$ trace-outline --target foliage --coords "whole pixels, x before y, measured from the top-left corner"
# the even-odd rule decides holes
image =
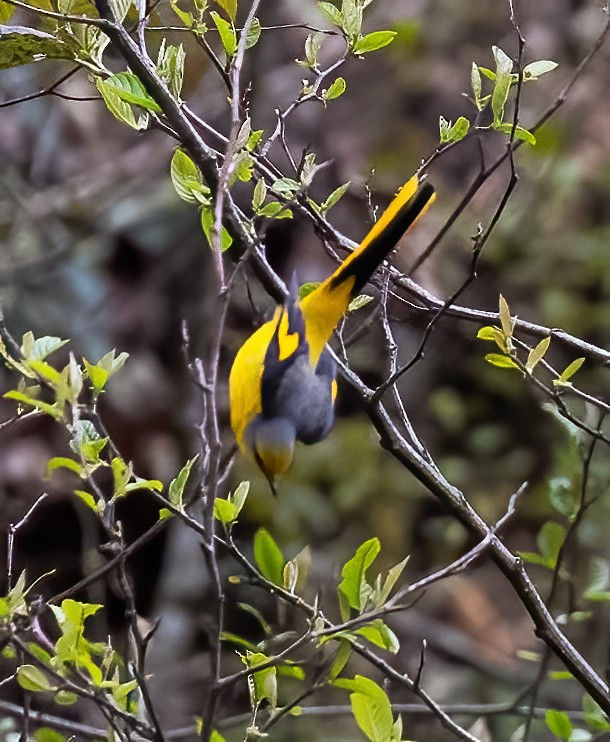
[[[21,716],[28,720],[31,698],[46,700],[52,709],[32,737],[38,740],[66,739],[63,729],[86,730],[61,710],[70,705],[82,719],[91,705],[107,723],[107,739],[162,739],[166,732],[150,692],[146,650],[157,627],[146,632],[138,620],[128,557],[142,544],[126,542],[120,509],[139,496],[154,504],[157,519],[144,537],[172,528],[190,530],[202,546],[211,586],[204,617],[211,667],[198,720],[191,720],[191,732],[206,740],[222,742],[221,724],[238,726],[247,740],[269,735],[289,721],[297,726],[323,700],[341,698],[354,730],[373,742],[397,742],[410,737],[412,718],[399,712],[404,689],[455,737],[474,739],[457,714],[449,714],[424,688],[425,642],[416,673],[393,615],[407,612],[422,595],[489,552],[546,646],[541,671],[552,655],[561,665],[548,679],[575,681],[583,706],[577,722],[574,709],[544,708],[544,724],[557,739],[585,740],[610,730],[606,682],[568,639],[564,628],[592,621],[610,598],[610,561],[583,549],[577,565],[570,555],[578,551],[597,495],[592,493],[591,462],[598,446],[608,445],[606,401],[586,390],[588,368],[608,362],[607,351],[565,332],[519,319],[501,293],[497,313],[456,306],[459,296],[476,278],[482,251],[502,216],[517,179],[515,160],[522,143],[539,151],[538,123],[522,127],[519,106],[530,89],[543,91],[555,61],[514,59],[497,45],[492,47],[493,69],[471,63],[469,103],[473,116],[439,117],[439,143],[422,168],[426,172],[452,148],[501,139],[503,150],[496,164],[508,163],[511,180],[487,224],[476,229],[469,276],[442,302],[410,278],[385,284],[381,303],[364,293],[348,307],[365,327],[379,319],[389,375],[374,389],[352,370],[344,336],[340,346],[344,375],[365,405],[383,444],[470,535],[472,547],[421,579],[405,573],[410,558],[403,551],[394,566],[373,569],[378,558],[387,554],[385,537],[368,536],[321,585],[319,545],[281,538],[268,523],[247,532],[255,487],[246,479],[231,486],[221,403],[228,310],[246,292],[243,271],[253,268],[267,290],[278,293],[278,283],[260,247],[280,220],[307,221],[333,250],[344,242],[326,220],[332,208],[340,206],[352,183],[326,185],[327,161],[306,146],[297,158],[290,141],[293,112],[308,103],[324,118],[341,99],[359,95],[351,72],[374,52],[388,55],[401,39],[398,30],[371,27],[370,0],[311,3],[318,23],[297,24],[305,37],[297,64],[302,80],[289,103],[278,109],[272,131],[255,128],[247,64],[285,28],[262,25],[259,4],[224,0],[144,5],[116,0],[13,3],[0,0],[0,70],[65,60],[87,74],[87,84],[113,118],[143,136],[158,129],[175,143],[168,174],[176,196],[195,212],[213,258],[212,300],[216,302],[209,342],[194,359],[188,329],[183,330],[183,347],[191,362],[192,384],[203,395],[195,433],[198,455],[185,456],[166,480],[142,476],[105,424],[104,399],[113,378],[127,362],[127,353],[110,350],[94,363],[67,348],[68,340],[26,331],[19,343],[2,324],[0,351],[12,386],[3,396],[13,411],[2,427],[42,419],[66,437],[67,445],[46,463],[48,483],[68,482],[75,498],[102,533],[109,560],[90,580],[113,576],[125,606],[128,642],[100,641],[95,621],[108,618],[108,605],[76,600],[77,585],[53,598],[45,586],[51,572],[30,582],[25,569],[13,580],[14,535],[34,517],[45,492],[10,530],[6,593],[0,599],[0,622],[11,687],[24,692]],[[517,494],[497,523],[483,519],[462,492],[447,480],[409,421],[397,381],[422,358],[437,325],[455,316],[483,325],[476,337],[497,347],[478,365],[480,378],[506,379],[532,391],[532,404],[544,399],[553,425],[562,426],[569,465],[560,462],[544,482],[545,501],[533,548],[517,550],[499,529],[514,513]],[[387,303],[390,288],[403,291],[429,321],[414,359],[400,368]],[[225,125],[217,127],[190,110],[188,76],[197,64],[193,49],[204,50],[211,70],[222,82]],[[223,700],[231,690],[244,701],[234,719],[224,714]],[[367,519],[383,506],[384,482],[376,482],[375,502],[367,502]],[[481,159],[479,188],[496,170]],[[244,619],[235,630],[226,618],[229,609]],[[532,712],[540,685],[547,676],[542,671],[532,690]],[[560,608],[556,595],[563,587],[570,596]],[[262,604],[248,592],[253,586],[266,598]],[[312,282],[301,287],[301,297],[316,287]],[[522,713],[515,701],[504,713]],[[587,571],[587,580],[577,580],[578,567]],[[558,351],[567,344],[571,361]]]

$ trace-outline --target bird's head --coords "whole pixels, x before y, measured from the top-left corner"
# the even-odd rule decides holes
[[[274,494],[277,479],[288,471],[292,463],[296,434],[295,426],[284,417],[267,419],[260,415],[252,421],[247,432],[251,449],[257,464],[267,478]]]

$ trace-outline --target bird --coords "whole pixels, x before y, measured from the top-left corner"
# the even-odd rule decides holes
[[[285,303],[277,307],[272,318],[252,333],[240,347],[233,362],[229,377],[230,422],[238,446],[245,457],[256,463],[267,479],[274,495],[278,481],[291,469],[296,441],[309,445],[322,441],[329,433],[333,425],[337,369],[327,344],[352,299],[359,294],[375,270],[435,199],[435,190],[428,181],[415,175],[405,183],[362,241],[343,261],[334,272],[301,300],[296,277],[292,278]]]

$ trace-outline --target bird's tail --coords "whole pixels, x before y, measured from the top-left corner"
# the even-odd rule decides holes
[[[420,184],[417,176],[413,176],[400,190],[393,200],[356,249],[324,283],[333,289],[352,277],[354,281],[350,292],[351,298],[360,292],[374,271],[402,237],[428,208],[435,198],[434,186],[427,182]]]
[[[418,176],[413,176],[400,190],[390,204],[359,245],[323,283],[301,301],[301,305],[307,328],[307,338],[310,344],[312,363],[316,363],[319,356],[341,317],[346,311],[350,300],[361,291],[371,275],[397,243],[435,199],[434,187],[427,182],[420,183]]]

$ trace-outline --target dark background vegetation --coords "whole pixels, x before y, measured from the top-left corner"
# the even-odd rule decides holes
[[[199,397],[186,368],[180,326],[186,319],[195,351],[208,342],[210,252],[199,227],[196,210],[178,201],[167,174],[173,144],[161,131],[139,135],[114,120],[98,99],[77,101],[48,96],[2,109],[0,117],[0,299],[8,328],[16,338],[27,330],[71,339],[69,349],[94,361],[112,347],[131,354],[127,365],[112,381],[101,411],[115,443],[140,476],[170,480],[193,452]],[[363,235],[370,221],[364,184],[369,181],[375,202],[383,205],[438,143],[438,115],[474,117],[468,98],[471,61],[492,67],[492,44],[515,56],[517,47],[505,3],[412,2],[379,0],[369,10],[369,26],[399,31],[393,45],[346,66],[347,93],[327,106],[305,104],[290,121],[286,135],[294,153],[307,146],[328,162],[313,192],[321,198],[348,179],[353,186],[331,214],[332,223],[354,240]],[[479,263],[478,277],[459,302],[495,312],[501,292],[519,317],[564,330],[603,347],[610,345],[608,316],[610,220],[610,49],[602,49],[558,113],[539,131],[537,147],[522,146],[516,159],[520,182]],[[535,533],[549,516],[548,481],[555,476],[574,476],[578,456],[564,431],[519,373],[497,369],[483,362],[489,346],[476,339],[478,325],[445,317],[432,336],[424,359],[401,380],[407,412],[441,468],[489,523],[505,513],[510,495],[526,480],[530,483],[505,536],[511,549],[535,550]],[[351,394],[340,390],[337,425],[326,443],[298,452],[296,464],[274,501],[262,477],[239,460],[231,480],[252,479],[251,494],[236,534],[246,542],[260,524],[267,525],[289,556],[310,543],[315,557],[310,583],[322,592],[337,579],[338,568],[363,540],[379,534],[386,567],[410,553],[409,580],[443,565],[471,546],[468,534],[383,450]],[[493,565],[483,560],[467,572],[439,584],[391,624],[402,642],[399,660],[414,673],[423,636],[428,640],[425,686],[438,703],[507,701],[536,678],[537,666],[519,653],[540,650],[527,615]],[[71,495],[71,475],[42,481],[47,460],[66,451],[66,436],[53,422],[38,417],[0,433],[0,521],[3,529],[18,520],[43,490],[52,493],[16,540],[16,573],[26,566],[32,579],[52,567],[58,571],[42,585],[51,594],[68,586],[100,562],[96,519]],[[132,558],[139,613],[163,620],[150,652],[154,691],[161,702],[161,716],[173,725],[187,724],[200,709],[206,669],[208,579],[196,536],[174,524]],[[521,121],[526,128],[554,101],[604,23],[597,2],[522,2],[516,11],[527,43],[526,59],[555,59],[560,68],[522,90]],[[276,109],[291,102],[304,72],[293,63],[302,53],[305,30],[269,30],[250,54],[245,73],[254,79],[249,104],[254,128],[273,129]],[[491,178],[415,278],[434,294],[446,297],[466,278],[477,223],[488,222],[510,176],[506,168]],[[438,160],[430,175],[439,200],[394,260],[406,271],[458,203],[480,165],[474,140]],[[268,232],[268,255],[284,279],[296,269],[301,282],[323,278],[331,267],[313,230],[298,220],[273,223]],[[227,129],[226,95],[207,59],[185,34],[175,35],[188,49],[184,97],[220,131]],[[609,500],[601,497],[591,508],[570,565],[579,579],[591,553],[608,558]],[[62,63],[50,61],[0,72],[1,98],[6,101],[46,87],[62,73]],[[354,722],[335,716],[282,727],[294,739],[359,739]],[[418,345],[425,322],[404,303],[390,302],[401,359],[407,361]],[[232,357],[253,323],[245,288],[232,307],[220,378],[226,379]],[[156,520],[158,507],[146,494],[135,493],[122,503],[125,535],[132,540]],[[605,609],[571,634],[584,653],[599,660],[608,653]],[[352,349],[353,363],[369,382],[382,380],[378,335],[373,327]],[[262,25],[322,21],[313,4],[263,3]],[[108,624],[97,629],[121,634],[123,608],[111,585],[91,587],[80,599],[109,603]],[[569,681],[544,684],[542,703],[578,707],[581,693]],[[606,390],[599,368],[587,362],[577,377],[581,388],[602,398]],[[407,717],[408,738],[444,739],[437,724]],[[271,622],[283,620],[258,592],[233,591],[229,598],[253,601]],[[602,495],[609,476],[603,453],[594,459],[590,492]],[[258,640],[258,624],[231,608],[227,626]],[[82,71],[61,88],[72,96],[88,98],[95,93]],[[508,739],[517,719],[490,720],[493,739]],[[483,142],[486,158],[502,153],[506,139],[491,133]],[[574,357],[554,341],[549,355],[560,369]],[[272,306],[255,282],[250,287],[261,316]],[[532,566],[531,572],[545,594],[546,571]],[[566,591],[556,600],[556,613],[567,607]],[[4,419],[13,414],[13,403],[0,404]],[[244,699],[227,699],[227,716]],[[174,22],[161,6],[161,20]]]

